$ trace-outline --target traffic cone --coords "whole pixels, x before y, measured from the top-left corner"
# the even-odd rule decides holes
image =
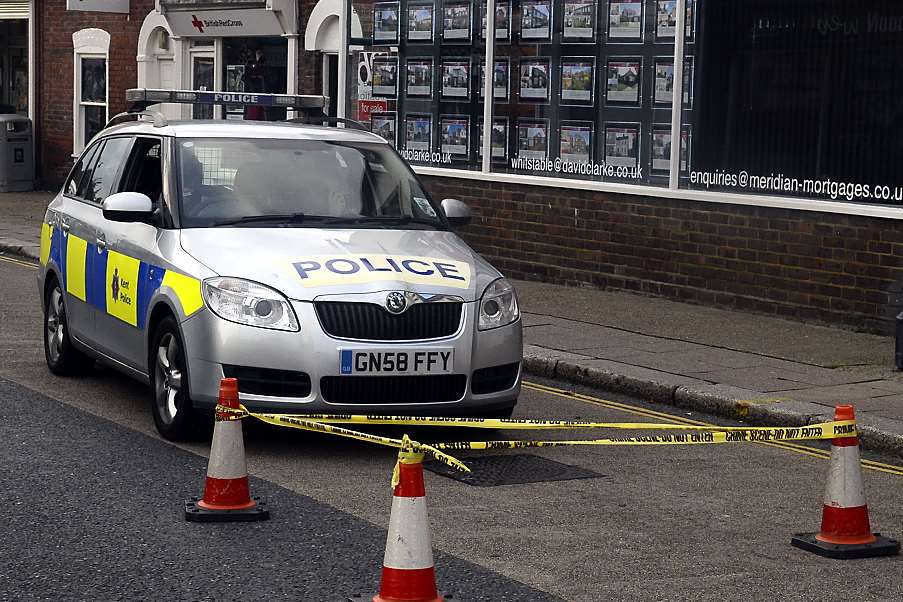
[[[444,602],[437,591],[428,519],[423,476],[423,454],[400,450],[396,471],[393,475],[393,498],[379,594],[373,598],[373,602]]]
[[[900,549],[899,541],[871,532],[868,510],[864,495],[861,471],[858,436],[832,438],[830,467],[824,501],[820,533],[795,534],[791,541],[792,546],[826,557],[841,559],[863,558],[898,554]],[[854,409],[849,405],[836,406],[834,421],[855,420]]]
[[[191,498],[185,502],[185,517],[187,521],[204,522],[255,521],[269,519],[269,513],[265,500],[258,496],[250,497],[241,421],[231,414],[217,410],[203,498]],[[218,406],[239,410],[238,381],[234,378],[225,378],[221,380]]]

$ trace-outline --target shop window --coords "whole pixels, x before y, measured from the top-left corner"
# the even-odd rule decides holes
[[[287,92],[288,41],[284,38],[276,37],[236,37],[223,39],[224,70],[223,77],[226,91],[283,94]],[[285,119],[286,109],[278,107],[246,107],[226,105],[225,110],[226,119],[268,120],[269,121]]]
[[[360,120],[394,143],[414,165],[483,169],[485,104],[491,103],[491,170],[517,174],[633,184],[669,185],[669,175],[652,151],[665,152],[660,134],[654,147],[652,134],[671,122],[670,72],[674,61],[674,1],[642,0],[496,0],[493,11],[494,33],[487,36],[487,2],[479,0],[351,0],[351,9],[361,22],[362,36],[349,39],[352,47],[348,72],[348,116]],[[485,44],[492,42],[491,98],[486,99]]]
[[[481,169],[479,129],[485,102],[480,84],[485,56],[485,37],[480,34],[480,5],[469,0],[414,0],[386,1],[352,0],[353,23],[360,23],[359,35],[352,35],[346,85],[347,117],[357,120],[393,144],[412,165],[457,169]]]
[[[496,0],[495,80],[493,114],[492,171],[529,175],[626,184],[668,186],[668,170],[652,155],[670,150],[670,146],[653,146],[653,133],[660,124],[671,124],[670,80],[666,76],[668,60],[674,61],[674,29],[663,26],[677,3],[652,0]]]
[[[810,0],[794,2],[751,0],[698,0],[698,34],[694,43],[698,76],[690,103],[684,110],[684,121],[692,124],[690,162],[692,171],[683,186],[699,190],[721,190],[775,196],[794,196],[856,203],[903,204],[903,153],[898,128],[903,119],[903,106],[899,101],[903,79],[903,55],[898,51],[903,40],[903,12],[895,1],[842,2],[838,0]]]
[[[876,0],[858,3],[823,0],[495,0],[492,32],[487,32],[486,0],[348,0],[353,22],[360,22],[360,32],[349,27],[345,113],[393,143],[413,165],[479,170],[527,176],[523,182],[540,183],[536,177],[579,180],[600,184],[661,186],[672,190],[721,191],[849,202],[903,205],[903,148],[896,131],[903,118],[903,105],[897,102],[903,77],[903,16],[896,1]],[[482,139],[489,128],[491,156],[484,165]],[[488,43],[492,75],[483,73]],[[490,99],[486,99],[485,77],[491,77]]]
[[[108,85],[107,81],[108,69],[107,63],[110,37],[108,33],[99,29],[85,29],[73,33],[74,61],[74,68],[73,147],[74,154],[78,154],[105,125],[108,119]]]

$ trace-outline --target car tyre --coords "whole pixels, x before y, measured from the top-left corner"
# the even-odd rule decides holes
[[[84,375],[90,372],[94,364],[94,359],[86,355],[74,347],[71,340],[63,293],[59,281],[54,279],[47,291],[44,306],[44,318],[43,339],[46,363],[52,373],[61,376],[77,376]]]
[[[161,436],[170,441],[182,441],[196,438],[199,434],[199,418],[190,396],[185,356],[185,349],[179,329],[174,319],[168,316],[159,323],[154,333],[150,350],[150,363],[151,406],[155,425]]]

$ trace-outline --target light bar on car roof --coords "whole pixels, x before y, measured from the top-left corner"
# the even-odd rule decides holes
[[[324,112],[328,104],[328,99],[324,96],[251,93],[241,92],[173,90],[135,88],[126,90],[126,100],[141,108],[158,103],[205,104],[224,104],[246,106],[274,106],[297,109],[303,111],[317,109]]]

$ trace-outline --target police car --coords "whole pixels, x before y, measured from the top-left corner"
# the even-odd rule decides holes
[[[519,395],[523,332],[514,287],[452,231],[470,220],[469,208],[455,199],[434,203],[407,165],[384,139],[365,131],[282,122],[197,121],[167,122],[161,115],[142,111],[145,117],[109,127],[96,136],[77,160],[62,189],[49,206],[42,225],[39,288],[44,310],[44,343],[47,365],[54,374],[79,375],[99,360],[151,386],[152,413],[159,432],[170,440],[192,436],[203,412],[215,406],[222,377],[238,377],[241,402],[251,409],[279,412],[510,416]],[[209,103],[223,101],[193,91],[129,90],[137,110],[160,101]],[[252,100],[230,97],[229,101],[309,109],[312,97],[255,95]]]

